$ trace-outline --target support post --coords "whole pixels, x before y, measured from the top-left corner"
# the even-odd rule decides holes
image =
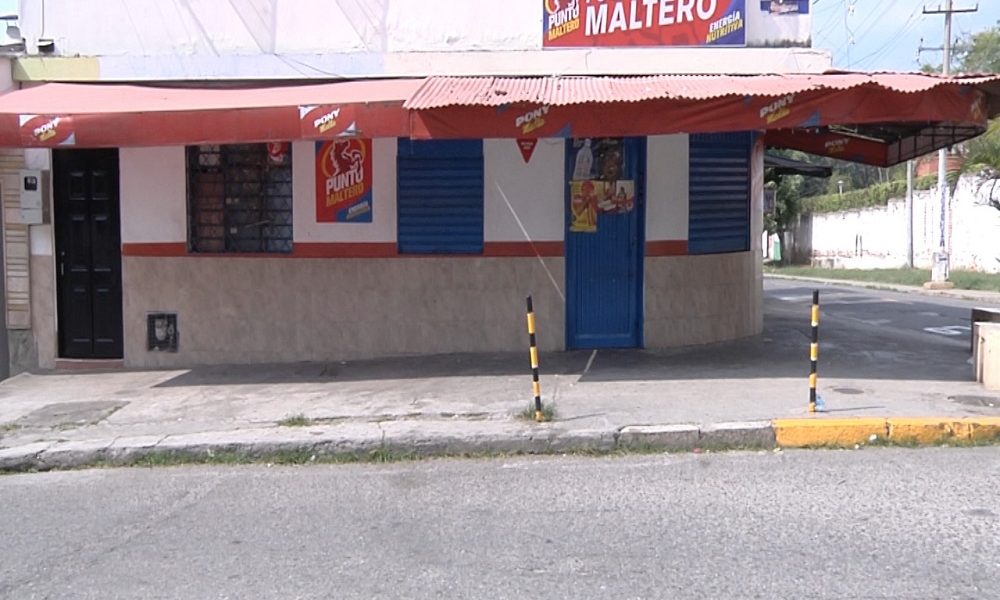
[[[819,290],[814,290],[811,311],[811,330],[810,358],[809,395],[809,412],[814,414],[817,410],[818,357],[819,312]]]
[[[540,381],[539,376],[539,364],[535,325],[535,317],[533,309],[532,297],[530,295],[526,297],[527,311],[527,324],[529,336],[530,352],[530,359],[532,374],[532,386],[534,398],[534,417],[536,422],[542,422],[544,418],[542,410]]]

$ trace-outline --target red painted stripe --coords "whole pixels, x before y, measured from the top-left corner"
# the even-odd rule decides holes
[[[671,256],[683,256],[688,254],[688,242],[685,240],[663,240],[661,241],[647,241],[645,255],[654,257]]]
[[[186,242],[171,242],[167,243],[122,243],[122,256],[145,257],[169,257],[184,256],[188,255]]]
[[[357,243],[295,243],[290,257],[297,258],[382,258],[398,256],[397,244],[393,242],[361,242]]]
[[[122,243],[122,255],[132,257],[251,257],[276,258],[415,258],[434,256],[446,256],[441,254],[399,254],[397,244],[393,242],[323,243],[295,243],[291,253],[189,253],[186,244],[182,242],[172,243]],[[485,242],[483,254],[447,255],[448,256],[521,257],[532,257],[538,255],[545,257],[561,257],[564,253],[563,243],[555,241],[545,242]]]
[[[564,243],[559,241],[541,241],[537,242],[484,242],[484,256],[495,257],[532,257],[536,256],[549,257],[562,257],[564,253]]]

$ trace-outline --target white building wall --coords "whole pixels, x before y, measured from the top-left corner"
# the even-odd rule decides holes
[[[898,268],[906,264],[908,242],[906,235],[906,212],[905,199],[891,200],[886,207],[812,215],[812,257],[817,264],[842,268]],[[1000,269],[1000,211],[987,204],[993,183],[963,176],[950,200],[950,248],[952,268],[999,273]],[[930,268],[940,240],[940,194],[936,189],[914,193],[913,222],[914,265],[921,268]],[[993,196],[1000,199],[1000,183]]]
[[[647,143],[646,222],[646,239],[650,241],[673,240],[688,240],[689,194],[689,136],[683,135],[654,136],[649,137]]]
[[[489,139],[484,141],[484,183],[485,187],[484,238],[488,242],[563,241],[565,225],[565,139],[539,139],[529,162],[524,161],[516,140],[506,139]]]
[[[181,146],[166,147],[124,148],[119,150],[120,194],[122,200],[120,210],[122,243],[178,243],[187,241],[187,222],[185,160],[185,148]]]

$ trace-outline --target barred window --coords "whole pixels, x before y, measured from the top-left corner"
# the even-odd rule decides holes
[[[291,145],[287,143],[262,144],[202,145],[187,147],[189,223],[189,247],[192,252],[285,253],[292,251],[292,188]]]

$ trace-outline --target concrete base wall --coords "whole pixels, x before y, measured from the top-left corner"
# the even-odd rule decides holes
[[[763,331],[762,292],[762,276],[759,267],[760,260],[754,251],[739,253],[681,257],[645,258],[645,339],[647,347],[654,348],[709,343],[754,335]]]
[[[524,296],[533,294],[541,349],[563,348],[565,314],[562,300],[537,258],[418,257],[399,259],[309,259],[214,257],[166,258],[127,257],[123,258],[125,359],[128,367],[336,360],[403,354],[527,350]],[[178,312],[179,349],[178,353],[149,352],[146,346],[146,314],[161,311]],[[545,261],[555,280],[561,286],[564,279],[564,259],[552,258]]]

